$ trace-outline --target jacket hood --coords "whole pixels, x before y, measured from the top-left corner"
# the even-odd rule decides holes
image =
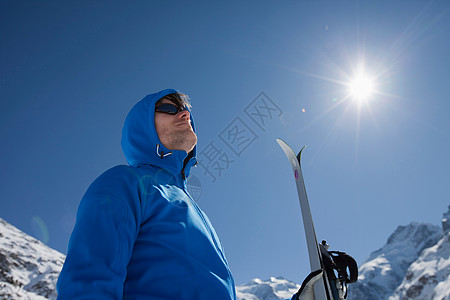
[[[123,127],[121,145],[127,161],[130,166],[138,167],[146,165],[156,166],[166,170],[175,175],[181,174],[184,168],[185,178],[189,175],[190,169],[196,162],[196,146],[189,154],[181,150],[171,150],[164,147],[161,142],[157,134],[154,121],[155,113],[155,106],[156,102],[168,94],[177,93],[176,89],[166,89],[156,93],[147,95],[142,100],[135,104],[128,114]],[[192,127],[195,133],[194,121],[191,113],[190,117]],[[165,155],[163,158],[160,154]]]

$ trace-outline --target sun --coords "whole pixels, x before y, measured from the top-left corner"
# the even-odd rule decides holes
[[[373,79],[368,74],[361,72],[353,77],[348,84],[350,97],[355,100],[359,102],[360,101],[365,101],[369,99],[373,96],[375,90],[374,87],[375,83]]]

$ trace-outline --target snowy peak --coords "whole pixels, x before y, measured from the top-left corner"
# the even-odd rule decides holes
[[[358,281],[348,287],[348,300],[450,300],[450,205],[449,210],[443,215],[442,228],[434,225],[414,222],[405,226],[399,226],[389,237],[385,245],[371,254],[365,263],[360,266]],[[266,280],[254,279],[248,283],[237,287],[237,300],[245,300],[290,299],[300,286],[281,277],[273,278]]]
[[[366,262],[359,267],[359,281],[349,288],[349,299],[368,300],[374,300],[387,299],[396,289],[401,283],[406,274],[408,267],[418,258],[420,253],[426,248],[436,244],[442,236],[442,231],[440,227],[428,224],[412,223],[406,226],[399,226],[389,238],[386,244],[380,249],[372,253]]]
[[[388,300],[394,300],[409,299],[413,300],[426,299],[450,299],[450,205],[448,211],[443,215],[442,224],[442,229],[445,233],[440,240],[434,245],[426,249],[420,254],[419,258],[412,263],[407,270],[406,275],[403,281]]]
[[[399,226],[395,231],[388,239],[385,249],[391,248],[392,249],[398,248],[399,246],[415,248],[416,252],[421,252],[425,248],[435,244],[436,238],[440,238],[442,235],[442,230],[437,226],[432,225],[428,224],[423,224],[414,222],[407,226]]]
[[[450,300],[450,205],[449,210],[443,215],[442,228],[428,224],[412,223],[406,226],[399,226],[389,238],[384,246],[371,254],[366,262],[360,266],[358,282],[349,286],[349,293],[348,300]],[[64,255],[48,247],[42,243],[17,229],[0,218],[0,299],[10,300],[17,299],[37,300],[56,299],[56,282],[65,259]],[[290,299],[298,290],[301,286],[281,277],[272,277],[268,280],[254,279],[246,284],[236,287],[237,295],[237,300],[263,300]]]
[[[424,250],[420,257],[416,261],[411,264],[406,273],[404,280],[396,290],[394,294],[389,300],[412,299],[450,299],[450,232],[446,232],[448,233],[434,246]]]
[[[56,299],[56,282],[63,264],[65,256],[57,251],[50,248],[38,240],[24,233],[0,218],[0,299],[26,299],[33,300]]]
[[[296,284],[281,277],[272,277],[268,280],[254,279],[247,283],[236,287],[237,296],[237,300],[266,300],[285,299],[289,299],[297,292],[301,285]]]
[[[360,266],[359,272],[360,274],[358,282],[349,288],[349,300],[373,300],[428,299],[450,299],[450,233],[449,229],[450,207],[449,211],[445,213],[442,222],[442,228],[433,225],[420,223],[412,223],[406,226],[399,226],[389,238],[384,246],[371,254],[366,262]]]

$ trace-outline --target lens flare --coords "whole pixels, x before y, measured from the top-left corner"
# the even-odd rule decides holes
[[[43,242],[44,244],[48,244],[50,237],[49,231],[47,226],[43,219],[38,216],[33,216],[31,220],[31,225],[33,233],[35,234],[37,238]]]

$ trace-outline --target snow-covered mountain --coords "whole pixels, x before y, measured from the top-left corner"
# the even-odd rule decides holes
[[[444,216],[442,223],[443,235],[441,239],[433,246],[424,250],[421,254],[418,259],[413,262],[409,267],[403,281],[396,290],[393,296],[389,297],[389,300],[398,300],[407,299],[416,300],[423,299],[450,300],[450,205],[449,210]]]
[[[442,238],[442,231],[440,227],[427,224],[413,223],[406,226],[399,226],[395,231],[388,239],[387,243],[380,249],[372,253],[364,264],[359,267],[359,278],[358,282],[352,285],[349,290],[349,299],[368,300],[377,300],[388,299],[394,292],[404,279],[408,269],[419,257],[423,250],[436,244]]]
[[[56,282],[63,264],[65,256],[57,251],[50,248],[38,240],[24,233],[0,218],[0,299],[5,300],[13,300],[18,299],[35,300],[56,299]]]
[[[370,255],[366,262],[360,265],[358,282],[349,286],[348,300],[450,300],[450,205],[448,212],[443,215],[442,228],[433,225],[420,223],[412,223],[406,226],[399,226],[389,238],[384,246]],[[287,280],[279,278],[272,278],[265,281],[255,279],[248,283],[237,287],[238,300],[289,299],[299,286]],[[281,281],[283,285],[278,289],[277,281]],[[279,290],[287,293],[280,294]],[[293,287],[286,290],[286,286]]]
[[[384,246],[371,254],[365,263],[360,265],[358,282],[349,286],[348,300],[450,300],[450,205],[448,212],[443,215],[442,228],[433,225],[420,223],[412,223],[406,226],[399,226],[389,238]],[[17,299],[37,300],[56,299],[56,281],[64,260],[64,255],[48,247],[4,221],[0,218],[0,299],[10,300]],[[236,287],[238,300],[263,300],[290,299],[300,286],[281,277],[273,277],[267,280],[254,279],[248,283]]]
[[[436,245],[424,250],[422,254],[415,262],[411,264],[402,283],[396,290],[393,296],[389,297],[389,300],[414,299],[450,299],[450,234],[447,233]]]
[[[270,279],[265,281],[258,279],[254,279],[247,283],[236,287],[237,297],[238,300],[265,300],[286,299],[290,299],[298,290],[300,286],[281,277],[271,277]]]
[[[372,253],[367,260],[359,269],[359,281],[349,287],[349,300],[428,300],[450,300],[450,205],[442,221],[442,228],[428,224],[412,223],[407,226],[399,226],[395,232],[389,237],[387,243],[380,249]]]

